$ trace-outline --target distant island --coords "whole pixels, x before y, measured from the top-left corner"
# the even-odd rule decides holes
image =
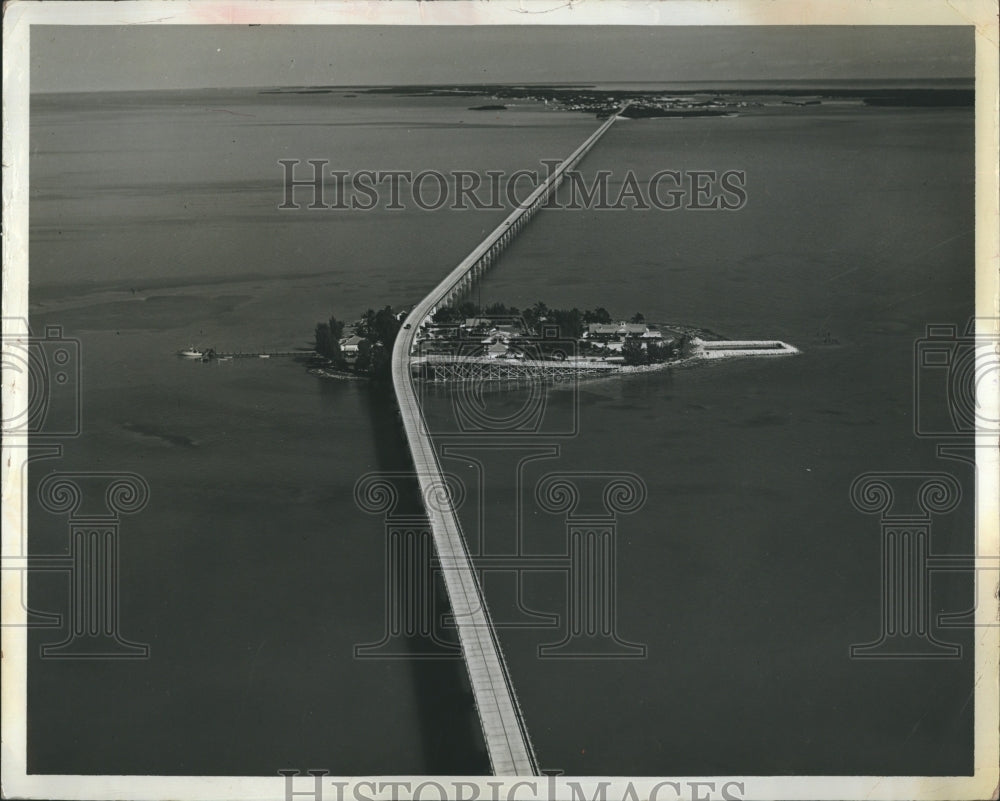
[[[591,113],[602,119],[618,111],[626,103],[630,104],[623,116],[631,118],[668,117],[721,117],[779,109],[790,113],[805,107],[853,105],[875,107],[974,107],[975,93],[974,88],[942,82],[934,86],[843,86],[822,88],[804,87],[668,89],[619,88],[603,89],[589,84],[528,85],[481,84],[477,85],[399,85],[351,89],[358,94],[462,98],[488,97],[495,102],[467,108],[476,111],[508,110],[507,101],[536,102],[557,110]],[[344,87],[317,86],[313,87],[287,87],[261,90],[260,94],[341,94]]]

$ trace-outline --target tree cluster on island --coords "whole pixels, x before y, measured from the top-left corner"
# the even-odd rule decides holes
[[[337,364],[343,361],[343,355],[339,343],[344,327],[344,323],[331,316],[328,322],[321,322],[316,324],[315,333],[315,350],[317,354],[327,359],[332,363]]]
[[[317,323],[315,330],[315,352],[336,369],[369,376],[377,380],[385,380],[389,378],[392,347],[401,325],[400,315],[388,305],[378,311],[368,308],[354,325],[352,334],[359,338],[356,352],[349,355],[344,352],[344,335],[345,323],[332,316],[329,321]]]
[[[622,354],[625,366],[636,366],[662,363],[680,356],[689,337],[683,334],[679,340],[667,343],[648,342],[644,347],[636,340],[632,338],[626,339],[622,347]]]
[[[514,318],[522,321],[527,335],[541,335],[540,327],[544,324],[548,326],[558,326],[560,337],[578,339],[591,323],[611,324],[613,320],[609,312],[602,307],[582,311],[575,307],[569,310],[550,308],[542,300],[524,309],[499,303],[490,304],[482,307],[469,300],[453,306],[441,308],[432,318],[433,322],[442,324],[463,322],[467,319],[482,317]],[[639,313],[632,322],[643,322],[645,318]]]

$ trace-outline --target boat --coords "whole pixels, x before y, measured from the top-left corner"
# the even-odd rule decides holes
[[[178,355],[187,358],[202,358],[205,354],[193,346],[189,346],[188,348],[178,352]]]

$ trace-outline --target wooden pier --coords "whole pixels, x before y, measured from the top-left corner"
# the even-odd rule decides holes
[[[311,357],[316,355],[315,351],[309,350],[287,350],[239,352],[228,352],[218,351],[210,348],[198,355],[190,355],[181,351],[177,355],[192,361],[206,361],[255,358],[262,359],[290,357]]]
[[[294,357],[298,356],[307,357],[316,355],[314,351],[298,350],[293,351],[273,351],[251,352],[215,352],[214,358],[255,358],[288,357]]]

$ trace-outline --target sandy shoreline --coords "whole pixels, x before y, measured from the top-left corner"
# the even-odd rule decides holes
[[[571,373],[567,372],[567,378],[578,381],[593,381],[607,379],[614,376],[650,373],[673,369],[690,369],[702,364],[714,361],[729,361],[738,359],[755,358],[755,356],[748,354],[744,356],[729,356],[722,359],[710,359],[701,354],[680,359],[645,365],[623,365],[601,373],[585,372]],[[348,380],[368,380],[369,376],[360,375],[326,368],[309,368],[308,373],[322,378]],[[523,383],[524,379],[517,379],[513,379],[484,381],[480,382],[498,386]],[[434,381],[417,377],[416,381],[445,385],[453,385],[459,383],[469,383],[475,380],[459,381]],[[546,378],[553,383],[561,383],[556,379]]]

